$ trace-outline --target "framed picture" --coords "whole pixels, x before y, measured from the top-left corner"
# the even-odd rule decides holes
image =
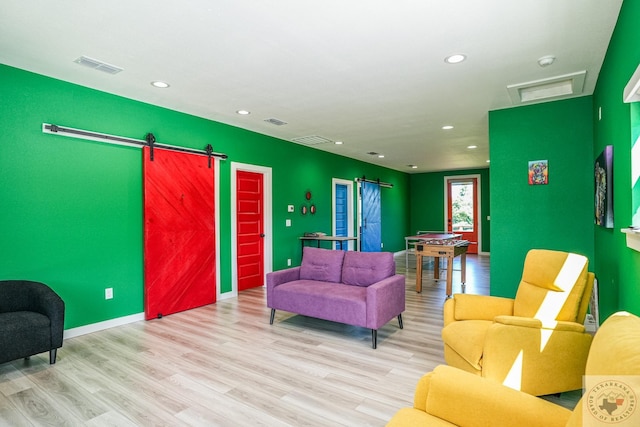
[[[606,228],[613,228],[613,146],[609,144],[597,158],[594,165],[594,200],[595,212],[594,219],[596,224]]]
[[[528,179],[529,185],[544,185],[548,184],[548,160],[537,160],[533,161],[529,161],[528,170]]]

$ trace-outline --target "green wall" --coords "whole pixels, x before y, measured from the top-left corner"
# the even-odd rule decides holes
[[[481,252],[490,252],[490,221],[486,219],[490,214],[490,195],[489,168],[478,169],[451,171],[443,171],[430,173],[414,174],[410,176],[411,198],[411,205],[410,209],[411,215],[410,227],[411,233],[415,233],[419,230],[443,230],[445,220],[444,207],[445,200],[444,189],[445,177],[463,175],[480,175],[481,217],[481,235],[482,243]]]
[[[529,249],[540,248],[570,251],[582,254],[589,258],[592,272],[594,259],[593,252],[593,130],[591,96],[489,112],[491,175],[490,189],[491,193],[491,295],[513,297],[520,281],[524,257]],[[549,170],[549,183],[545,185],[528,185],[528,162],[533,160],[548,160]]]
[[[631,135],[630,104],[624,104],[622,100],[623,89],[640,62],[640,44],[638,40],[638,23],[640,19],[640,2],[625,0],[600,73],[593,98],[594,136],[594,145],[592,155],[595,159],[602,151],[606,145],[613,145],[614,161],[614,228],[609,230],[595,225],[595,272],[599,282],[601,319],[618,310],[626,310],[640,315],[640,253],[626,247],[625,237],[620,230],[631,225],[632,211],[631,168]]]
[[[140,139],[151,131],[159,142],[202,149],[210,142],[216,151],[228,154],[229,160],[221,161],[219,185],[220,289],[222,293],[231,291],[231,161],[272,168],[273,270],[284,268],[288,257],[296,264],[300,259],[299,237],[304,231],[331,230],[331,178],[352,179],[363,176],[394,184],[392,189],[382,189],[382,239],[385,250],[394,252],[404,250],[404,237],[409,231],[409,175],[404,173],[328,153],[208,120],[101,92],[6,66],[0,64],[0,178],[0,254],[0,279],[26,279],[46,282],[63,297],[67,306],[65,325],[67,329],[143,312],[142,158],[140,150],[42,133],[42,124],[47,123]],[[287,214],[287,204],[301,205],[307,190],[312,192],[317,211],[316,215]],[[104,290],[113,287],[114,299],[104,300]],[[286,218],[292,218],[292,227],[285,227]]]

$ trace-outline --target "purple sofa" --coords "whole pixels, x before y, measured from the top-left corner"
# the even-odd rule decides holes
[[[390,252],[362,252],[333,250],[309,247],[304,247],[301,266],[273,272],[267,274],[267,306],[271,308],[270,325],[274,322],[275,310],[282,310],[306,316],[372,329],[372,348],[377,348],[377,330],[396,316],[401,330],[403,326],[401,313],[405,310],[405,277],[395,273],[395,262]]]

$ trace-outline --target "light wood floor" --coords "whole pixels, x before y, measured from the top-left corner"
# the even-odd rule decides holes
[[[422,294],[415,293],[415,268],[406,272],[407,296],[404,329],[400,330],[395,319],[378,331],[378,349],[372,350],[370,330],[305,317],[277,311],[274,324],[270,325],[264,287],[245,291],[237,298],[155,320],[138,322],[66,340],[55,365],[48,365],[48,353],[0,365],[0,425],[9,426],[383,426],[399,408],[412,405],[414,387],[420,376],[444,362],[441,338],[444,281],[425,280],[431,271],[426,271]],[[488,294],[489,258],[485,256],[468,256],[467,293]],[[459,271],[454,271],[454,292],[460,292]],[[403,256],[397,258],[398,272],[405,273]]]

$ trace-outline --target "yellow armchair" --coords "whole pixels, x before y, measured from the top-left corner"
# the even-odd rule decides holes
[[[449,365],[501,383],[510,387],[536,396],[557,393],[581,388],[586,359],[592,338],[583,325],[593,287],[594,275],[587,271],[588,261],[585,256],[559,251],[532,249],[526,256],[522,278],[514,299],[478,295],[456,294],[444,304],[444,326],[442,331],[445,361]]]
[[[420,379],[415,390],[413,407],[400,409],[389,422],[386,427],[415,426],[438,426],[499,427],[503,426],[552,427],[574,427],[592,425],[607,425],[600,422],[626,421],[626,425],[640,425],[640,410],[635,399],[640,393],[640,318],[624,311],[613,315],[605,321],[595,336],[588,357],[585,374],[585,393],[573,411],[526,393],[512,389],[496,382],[443,364]],[[626,388],[612,386],[621,379]]]

